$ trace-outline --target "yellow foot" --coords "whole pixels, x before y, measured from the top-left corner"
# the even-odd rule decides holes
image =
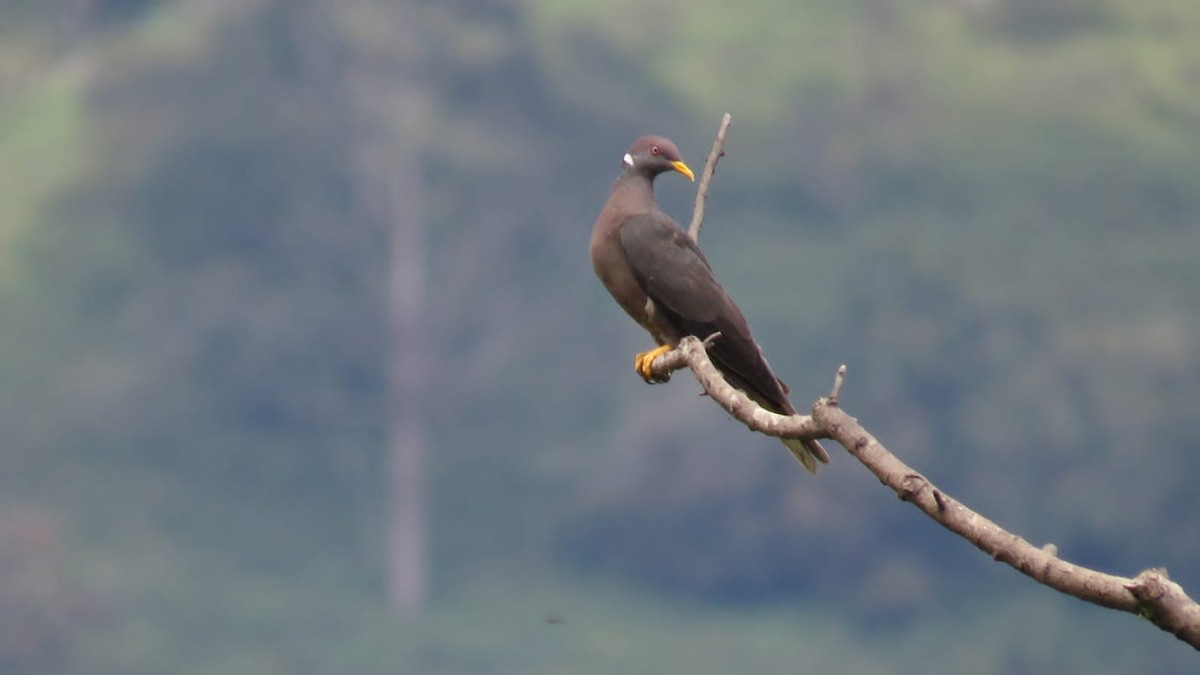
[[[652,350],[637,354],[634,361],[635,371],[648,383],[659,383],[669,381],[669,374],[661,377],[656,375],[652,369],[652,365],[655,359],[671,350],[672,346],[664,345]]]

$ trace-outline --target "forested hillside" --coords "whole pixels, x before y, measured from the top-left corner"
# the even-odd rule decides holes
[[[654,0],[590,3],[547,0],[19,0],[0,5],[0,673],[377,673],[1193,672],[1196,652],[1146,623],[1058,596],[993,563],[898,502],[844,452],[813,478],[772,441],[743,431],[681,374],[667,386],[645,387],[628,365],[650,343],[605,294],[587,260],[588,233],[630,142],[643,132],[669,135],[698,171],[724,111],[735,118],[700,242],[802,410],[828,390],[838,364],[850,367],[842,404],[895,452],[985,515],[1076,562],[1123,575],[1161,564],[1194,595],[1200,593],[1200,424],[1200,5],[1164,0],[745,1],[728,6]],[[400,617],[388,603],[396,382],[387,373],[399,353],[422,378],[411,416],[424,449],[429,571],[424,611]],[[418,320],[394,342],[396,278],[420,284]],[[686,221],[695,186],[665,175],[657,186],[664,209]]]

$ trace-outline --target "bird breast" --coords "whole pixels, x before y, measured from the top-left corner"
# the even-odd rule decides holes
[[[628,263],[620,244],[617,227],[604,232],[598,228],[590,243],[590,252],[595,272],[611,295],[628,315],[649,331],[647,305],[652,304],[634,275]]]

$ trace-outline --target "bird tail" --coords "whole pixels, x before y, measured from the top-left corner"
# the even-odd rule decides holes
[[[797,460],[812,474],[816,473],[818,461],[825,464],[829,464],[829,456],[825,450],[818,441],[811,439],[780,439]]]

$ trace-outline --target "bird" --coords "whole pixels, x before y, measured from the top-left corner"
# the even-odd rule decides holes
[[[704,338],[718,332],[719,336],[708,349],[709,357],[725,379],[767,410],[787,416],[796,413],[788,398],[789,389],[772,371],[740,310],[714,275],[709,262],[692,237],[659,208],[652,187],[658,175],[673,171],[694,182],[695,175],[683,160],[675,144],[664,137],[651,135],[638,138],[624,155],[621,170],[593,228],[588,249],[594,270],[604,286],[625,312],[652,336],[659,347],[635,355],[634,370],[648,383],[664,382],[651,369],[654,359],[676,347],[684,336]],[[807,471],[816,474],[817,463],[829,463],[828,454],[815,439],[780,439]]]

